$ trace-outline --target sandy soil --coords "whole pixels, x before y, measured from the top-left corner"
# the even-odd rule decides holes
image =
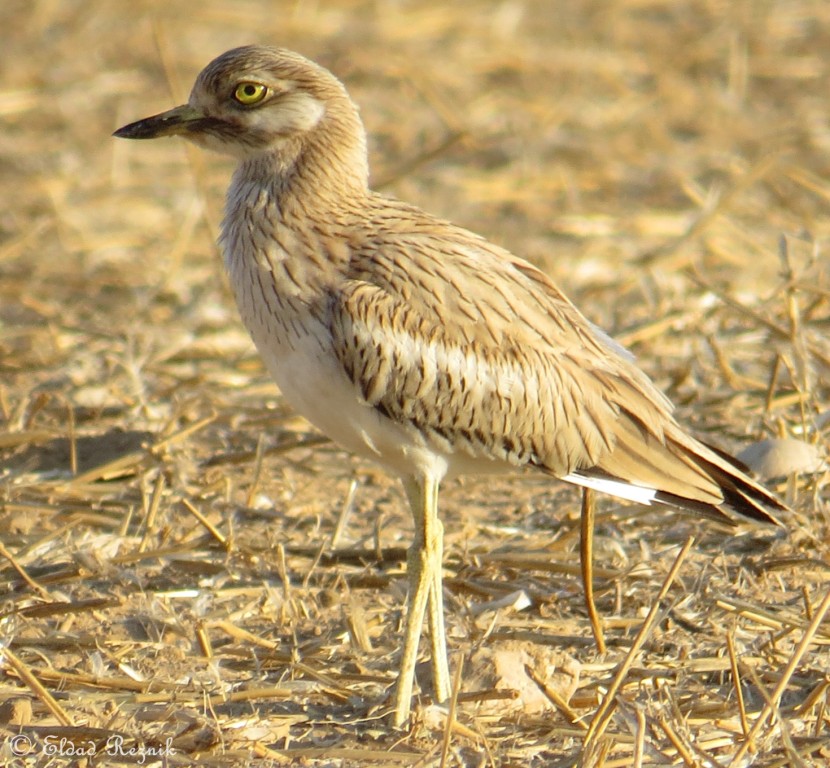
[[[821,766],[830,758],[830,496],[826,475],[797,458],[792,473],[769,482],[793,507],[785,535],[751,528],[729,535],[707,523],[602,499],[595,533],[596,596],[609,650],[596,652],[578,570],[579,497],[573,490],[535,475],[449,482],[441,497],[446,530],[446,597],[452,665],[463,668],[454,716],[431,702],[427,674],[410,730],[394,731],[386,720],[397,663],[411,523],[397,482],[340,451],[287,409],[259,362],[233,307],[214,242],[231,163],[171,140],[136,144],[110,139],[115,127],[182,102],[201,66],[224,49],[252,41],[290,46],[332,68],[347,84],[368,124],[374,185],[472,228],[545,268],[591,318],[629,345],[699,435],[733,452],[770,437],[792,437],[823,456],[830,419],[830,283],[826,250],[830,236],[830,5],[821,1],[730,2],[669,0],[416,2],[306,2],[142,0],[5,0],[0,9],[0,558],[0,761],[12,765],[171,765],[746,766]],[[681,554],[677,579],[664,583]]]

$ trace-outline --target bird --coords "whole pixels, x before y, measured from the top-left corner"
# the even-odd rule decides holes
[[[286,402],[339,445],[378,464],[401,480],[414,518],[414,537],[407,554],[408,595],[400,665],[392,711],[394,727],[410,721],[415,668],[424,623],[428,624],[434,699],[444,703],[450,696],[442,585],[443,529],[438,512],[439,485],[450,477],[535,470],[556,479],[645,505],[661,505],[735,525],[743,521],[781,525],[777,517],[788,509],[733,457],[696,439],[676,421],[672,404],[640,368],[633,354],[585,317],[541,269],[475,233],[370,188],[366,133],[357,107],[341,81],[327,69],[290,49],[251,44],[227,51],[210,62],[197,77],[187,103],[120,128],[113,136],[135,140],[175,136],[237,159],[227,196],[219,243],[239,313]]]

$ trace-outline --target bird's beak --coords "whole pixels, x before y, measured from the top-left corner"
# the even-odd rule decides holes
[[[129,139],[151,139],[168,136],[186,134],[196,129],[206,118],[205,114],[187,103],[159,114],[129,124],[120,128],[112,136]]]

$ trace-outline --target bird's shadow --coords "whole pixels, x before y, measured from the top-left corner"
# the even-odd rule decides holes
[[[154,435],[146,431],[114,429],[97,435],[79,436],[72,440],[67,437],[59,437],[48,439],[42,442],[24,444],[12,450],[0,451],[0,468],[3,472],[14,475],[31,472],[45,475],[64,472],[82,474],[136,451],[141,450],[145,445],[153,443]]]

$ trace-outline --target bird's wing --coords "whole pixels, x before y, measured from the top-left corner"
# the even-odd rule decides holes
[[[349,278],[332,298],[330,322],[336,356],[366,402],[394,421],[416,428],[440,450],[539,467],[560,478],[647,503],[658,501],[724,519],[724,508],[755,519],[770,519],[764,507],[781,508],[774,498],[722,458],[686,434],[673,419],[669,402],[640,370],[629,353],[583,317],[547,276],[530,264],[470,233],[448,226],[425,233],[397,233],[385,243],[374,243],[363,259],[355,258]],[[730,484],[750,483],[732,503]],[[745,494],[758,500],[744,502]]]
[[[518,464],[533,463],[559,476],[597,465],[625,435],[615,426],[627,412],[634,430],[662,440],[664,423],[670,419],[670,405],[631,361],[630,356],[587,321],[541,271],[469,233],[448,227],[444,233],[397,235],[383,248],[373,247],[371,268],[361,269],[359,258],[335,299],[332,314],[334,345],[340,362],[365,399],[391,419],[413,425],[427,435],[473,453]]]

